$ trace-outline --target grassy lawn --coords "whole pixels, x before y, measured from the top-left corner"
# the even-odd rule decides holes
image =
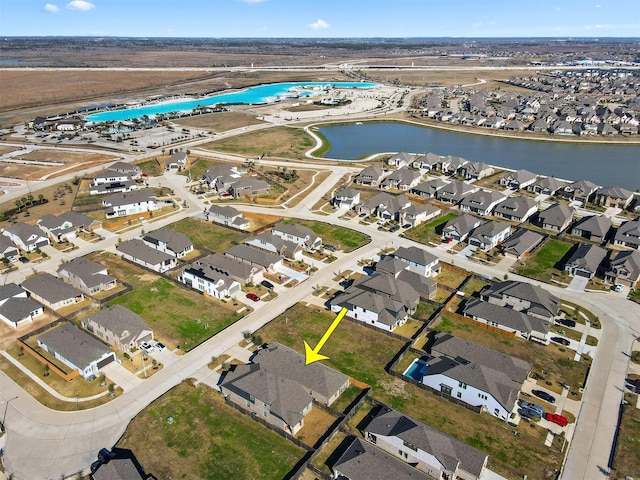
[[[196,248],[205,248],[217,252],[224,252],[233,246],[233,241],[241,237],[243,234],[213,223],[188,217],[169,226],[170,229],[184,234],[190,239]]]
[[[442,230],[445,224],[449,221],[459,216],[457,213],[450,212],[428,223],[415,227],[404,233],[406,237],[418,242],[425,244],[432,243],[440,243]]]
[[[340,396],[331,406],[334,410],[339,411],[344,413],[349,406],[362,391],[363,390],[354,385],[350,385],[345,392],[343,392]]]
[[[326,433],[334,422],[337,420],[337,417],[318,407],[314,406],[304,419],[304,425],[301,430],[297,433],[296,438],[311,446],[315,445],[322,435]]]
[[[424,302],[420,302],[417,307],[416,311],[413,315],[413,317],[424,320],[429,320],[438,308],[438,307]]]
[[[142,170],[142,172],[150,177],[160,176],[164,173],[164,169],[158,160],[155,157],[154,159],[150,159],[140,163],[135,164]]]
[[[485,286],[489,285],[489,283],[480,279],[474,277],[470,279],[462,290],[467,297],[471,296],[475,293],[480,292]]]
[[[432,278],[439,283],[446,285],[452,288],[458,288],[465,279],[466,279],[467,275],[458,272],[453,270],[442,268],[441,272],[436,276]]]
[[[422,327],[423,323],[418,321],[409,319],[405,324],[398,328],[394,330],[394,334],[395,333],[402,336],[407,338],[408,340],[412,338],[416,333],[418,329]]]
[[[640,409],[635,408],[637,401],[637,395],[626,393],[624,398],[630,403],[624,407],[621,423],[620,432],[613,462],[613,478],[635,478],[640,477]]]
[[[304,451],[242,413],[226,405],[221,395],[208,387],[194,388],[183,382],[152,403],[134,418],[116,447],[131,449],[148,472],[159,478],[171,478],[213,480],[218,479],[239,479],[274,480],[283,478],[303,455]],[[173,417],[173,424],[167,422],[167,417]]]
[[[545,282],[549,282],[553,276],[562,281],[567,281],[571,279],[562,271],[555,267],[561,260],[572,248],[573,244],[559,240],[554,239],[550,239],[532,255],[526,262],[524,266],[516,263],[515,272],[521,275],[536,279]]]
[[[370,239],[364,234],[347,228],[316,221],[296,220],[286,220],[282,223],[296,223],[307,227],[323,239],[323,244],[333,244],[338,250],[343,250],[348,253],[368,243]]]
[[[329,468],[326,464],[327,461],[332,454],[341,444],[347,437],[347,435],[339,431],[338,431],[325,446],[320,452],[313,460],[312,464],[317,468],[321,470],[328,475],[331,473]]]

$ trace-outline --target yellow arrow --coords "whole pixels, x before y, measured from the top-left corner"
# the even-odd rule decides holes
[[[305,357],[306,365],[310,364],[317,361],[326,359],[330,357],[328,357],[319,353],[319,352],[331,335],[345,315],[348,311],[344,306],[322,337],[318,343],[315,348],[312,349],[306,341],[304,341],[305,351]]]

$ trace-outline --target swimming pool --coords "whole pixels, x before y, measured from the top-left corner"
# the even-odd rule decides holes
[[[321,87],[346,88],[373,88],[376,83],[358,82],[290,82],[265,85],[249,88],[245,90],[195,99],[186,99],[164,103],[157,103],[133,108],[105,111],[88,115],[85,120],[95,122],[120,121],[130,120],[147,116],[151,117],[155,115],[181,111],[190,111],[199,107],[211,106],[223,103],[232,104],[259,104],[266,103],[271,99],[275,99],[295,90],[300,97],[309,97],[322,93]]]
[[[413,379],[421,383],[423,379],[423,375],[426,370],[427,366],[425,362],[421,360],[417,359],[407,368],[403,375]]]

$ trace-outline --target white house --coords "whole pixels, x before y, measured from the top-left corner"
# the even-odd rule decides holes
[[[116,193],[103,199],[103,206],[107,207],[105,213],[106,218],[111,218],[115,217],[132,215],[151,211],[155,211],[160,208],[156,200],[155,195],[151,189],[143,189],[136,191]]]
[[[192,264],[181,272],[177,279],[182,283],[189,286],[194,289],[202,292],[206,295],[221,300],[231,296],[241,291],[241,287],[240,283],[221,271],[212,269],[202,264]]]
[[[26,251],[32,251],[50,244],[50,242],[43,230],[35,226],[20,222],[18,222],[7,228],[2,230],[2,234],[7,237],[20,249]]]
[[[280,237],[286,240],[294,242],[308,250],[313,250],[322,246],[322,239],[309,228],[304,226],[293,223],[288,224],[280,223],[272,228],[272,234]]]
[[[511,234],[511,225],[505,222],[495,221],[488,221],[474,229],[468,236],[468,244],[470,245],[479,247],[482,251],[488,251],[500,244]]]
[[[233,207],[221,205],[212,204],[207,213],[207,219],[220,224],[243,230],[250,228],[250,222],[248,219],[244,218],[242,213]]]
[[[394,257],[408,265],[410,270],[430,278],[440,273],[439,259],[425,250],[414,246],[409,247],[400,247],[394,252]]]
[[[11,283],[0,286],[0,319],[12,328],[16,329],[23,324],[32,323],[34,318],[44,314],[44,307],[29,297],[25,289],[14,283]]]

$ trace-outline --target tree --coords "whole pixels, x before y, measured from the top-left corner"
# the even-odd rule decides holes
[[[18,199],[16,199],[15,202],[16,207],[21,211],[22,209],[22,200]]]
[[[49,376],[50,371],[50,367],[48,363],[45,363],[43,370],[43,376],[45,377]]]
[[[33,203],[34,198],[32,194],[29,194],[27,197],[27,201],[30,207],[31,205],[32,207]]]

